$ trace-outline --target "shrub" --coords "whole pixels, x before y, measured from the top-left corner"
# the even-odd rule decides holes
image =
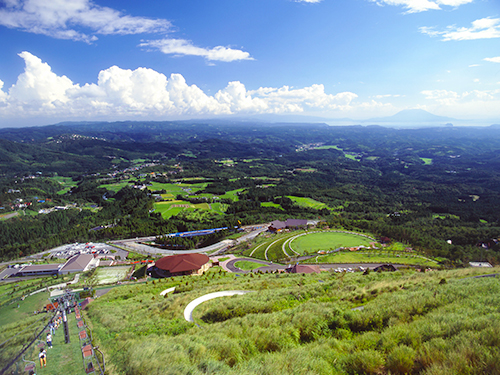
[[[416,353],[414,349],[405,345],[400,346],[396,347],[390,352],[388,356],[386,365],[389,370],[397,374],[405,374],[410,373],[414,366],[414,362],[416,357]]]
[[[383,368],[384,364],[384,359],[381,353],[374,350],[363,350],[351,354],[347,357],[346,362],[346,371],[350,374],[377,374],[381,372]]]

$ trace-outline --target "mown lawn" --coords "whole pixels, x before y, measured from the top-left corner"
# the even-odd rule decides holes
[[[300,236],[290,241],[289,246],[297,252],[301,254],[308,253],[308,254],[315,253],[322,250],[325,251],[334,250],[340,247],[346,247],[369,246],[370,242],[374,242],[374,239],[369,239],[363,236],[350,233],[335,232],[312,232]]]
[[[390,255],[389,253],[363,252],[340,252],[336,253],[320,255],[302,262],[305,263],[381,263],[390,263],[412,265],[418,265],[432,267],[437,267],[439,266],[438,262],[416,255]]]
[[[244,261],[239,261],[235,262],[234,266],[242,270],[252,270],[261,267],[265,266],[264,265],[260,263],[250,261],[246,261],[242,260]]]

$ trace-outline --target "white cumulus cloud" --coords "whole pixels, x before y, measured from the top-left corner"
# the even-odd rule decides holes
[[[484,60],[489,62],[500,63],[500,55],[499,57],[485,58],[484,59]]]
[[[260,88],[250,93],[262,98],[273,108],[273,112],[277,113],[290,112],[301,112],[306,108],[313,108],[334,110],[339,109],[347,110],[353,100],[359,97],[355,94],[350,92],[344,92],[334,95],[325,93],[323,84],[314,84],[313,86],[297,89],[293,89],[288,86],[284,86],[280,88]]]
[[[475,0],[369,0],[382,6],[382,5],[401,6],[406,9],[407,9],[406,13],[415,13],[422,12],[430,10],[438,10],[442,9],[441,5],[442,6],[456,7],[473,2]]]
[[[60,39],[68,39],[78,41],[91,42],[97,39],[96,34],[108,35],[113,33],[118,35],[165,32],[172,26],[168,20],[129,16],[110,8],[99,6],[88,0],[3,0],[4,6],[0,11],[0,24],[9,28],[18,29],[28,32],[45,35]]]
[[[240,60],[253,60],[249,53],[247,52],[227,47],[219,46],[210,49],[194,46],[191,41],[180,39],[170,39],[165,39],[144,41],[138,46],[143,47],[147,47],[158,50],[165,54],[201,56],[210,61],[217,61],[230,62]]]
[[[494,90],[475,90],[460,92],[449,90],[425,90],[421,92],[429,103],[425,107],[426,110],[457,118],[471,118],[475,119],[482,118],[487,119],[500,116],[500,89]]]
[[[425,90],[421,92],[427,100],[433,100],[442,105],[446,106],[450,106],[461,105],[468,102],[475,101],[500,101],[500,90],[486,90],[482,91],[478,90],[467,91],[460,93],[454,91],[446,90]]]
[[[75,84],[68,77],[57,75],[47,63],[28,52],[23,52],[19,55],[25,60],[25,70],[7,91],[2,91],[4,82],[0,81],[0,116],[4,119],[20,117],[31,118],[71,119],[120,118],[159,118],[166,116],[190,116],[268,113],[287,113],[328,110],[347,111],[354,109],[353,103],[357,97],[355,93],[345,92],[334,94],[327,94],[323,85],[317,84],[302,88],[293,88],[286,86],[279,88],[260,88],[256,90],[247,90],[243,83],[236,81],[232,82],[212,96],[207,94],[196,85],[189,85],[181,74],[172,74],[168,76],[148,68],[124,69],[117,66],[113,66],[100,72],[96,83],[89,83],[82,85]]]
[[[471,27],[464,27],[448,26],[445,30],[441,31],[435,30],[435,27],[421,27],[420,31],[424,34],[432,36],[441,36],[443,41],[475,40],[480,39],[485,39],[500,38],[500,18],[491,18],[487,17],[473,21]]]

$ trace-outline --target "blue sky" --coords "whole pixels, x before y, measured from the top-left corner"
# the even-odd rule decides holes
[[[421,108],[438,115],[467,119],[500,120],[500,0],[149,0],[145,2],[126,0],[0,0],[0,126],[39,125],[62,121],[123,120],[161,120],[218,117],[230,115],[249,116],[256,114],[310,115],[328,118],[351,118],[359,120],[392,115],[403,109]]]

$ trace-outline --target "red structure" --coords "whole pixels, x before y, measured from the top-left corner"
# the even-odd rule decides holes
[[[204,254],[195,253],[191,254],[181,254],[165,257],[158,260],[153,268],[152,273],[159,277],[168,277],[181,275],[202,274],[210,267],[210,260],[208,256]]]

